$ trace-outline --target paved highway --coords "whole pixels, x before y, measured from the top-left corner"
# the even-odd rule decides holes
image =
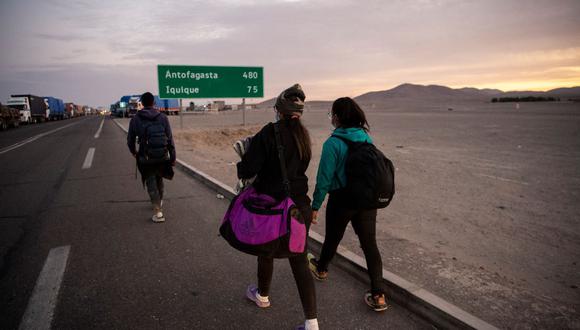
[[[216,193],[178,171],[174,180],[166,183],[165,223],[157,224],[150,221],[152,213],[146,192],[135,175],[133,159],[128,153],[123,132],[108,118],[87,117],[32,126],[0,133],[0,277],[0,329],[16,329],[21,325],[45,324],[52,318],[52,329],[236,329],[241,328],[292,329],[304,320],[298,296],[287,260],[276,261],[271,297],[272,307],[262,311],[244,298],[245,286],[255,282],[256,258],[236,252],[216,234],[229,201],[216,198]],[[366,285],[340,269],[335,269],[326,283],[317,283],[320,329],[428,329],[433,328],[397,304],[383,314],[369,311],[362,298]]]

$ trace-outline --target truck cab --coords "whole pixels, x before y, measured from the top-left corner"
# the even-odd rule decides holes
[[[44,101],[46,108],[46,119],[50,119],[51,118],[50,113],[51,115],[51,103],[53,102],[49,102],[49,99],[45,98],[44,97]]]
[[[130,97],[127,107],[127,111],[128,117],[132,117],[135,116],[140,109],[140,96],[134,95]]]
[[[10,97],[8,101],[7,102],[7,106],[19,110],[20,114],[20,122],[25,123],[30,123],[32,122],[32,118],[31,114],[30,105],[28,101],[28,98],[24,97]]]

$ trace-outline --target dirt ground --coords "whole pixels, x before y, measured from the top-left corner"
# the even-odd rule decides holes
[[[376,144],[396,165],[396,195],[390,206],[378,212],[377,237],[385,268],[419,285],[498,327],[509,329],[580,328],[580,143],[580,103],[525,103],[516,111],[514,104],[491,104],[481,103],[380,106],[366,107],[371,133]],[[246,111],[246,127],[242,126],[241,111],[170,117],[176,141],[178,157],[225,183],[234,187],[236,180],[235,164],[238,159],[231,146],[236,139],[253,134],[275,116],[270,108]],[[323,141],[332,133],[326,105],[318,104],[307,109],[303,119],[313,139],[313,159],[309,169],[310,195],[314,189],[317,168]],[[341,244],[362,256],[356,236],[350,226]],[[311,229],[324,235],[324,219]]]

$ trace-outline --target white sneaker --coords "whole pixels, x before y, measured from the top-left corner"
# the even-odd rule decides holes
[[[165,220],[163,213],[160,211],[153,215],[152,220],[152,221],[157,223],[162,222],[166,221]]]

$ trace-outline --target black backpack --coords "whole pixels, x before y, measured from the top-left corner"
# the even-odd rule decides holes
[[[362,142],[354,142],[340,136],[332,135],[346,143],[348,147],[348,152],[345,164],[346,185],[343,189],[345,196],[344,204],[353,209],[376,209],[388,207],[395,193],[394,176],[394,167],[391,161],[379,150],[372,143]]]
[[[141,164],[160,164],[169,160],[168,139],[162,122],[155,120],[146,120],[143,125],[143,139],[140,143],[141,148],[143,148],[142,154],[139,160]]]

